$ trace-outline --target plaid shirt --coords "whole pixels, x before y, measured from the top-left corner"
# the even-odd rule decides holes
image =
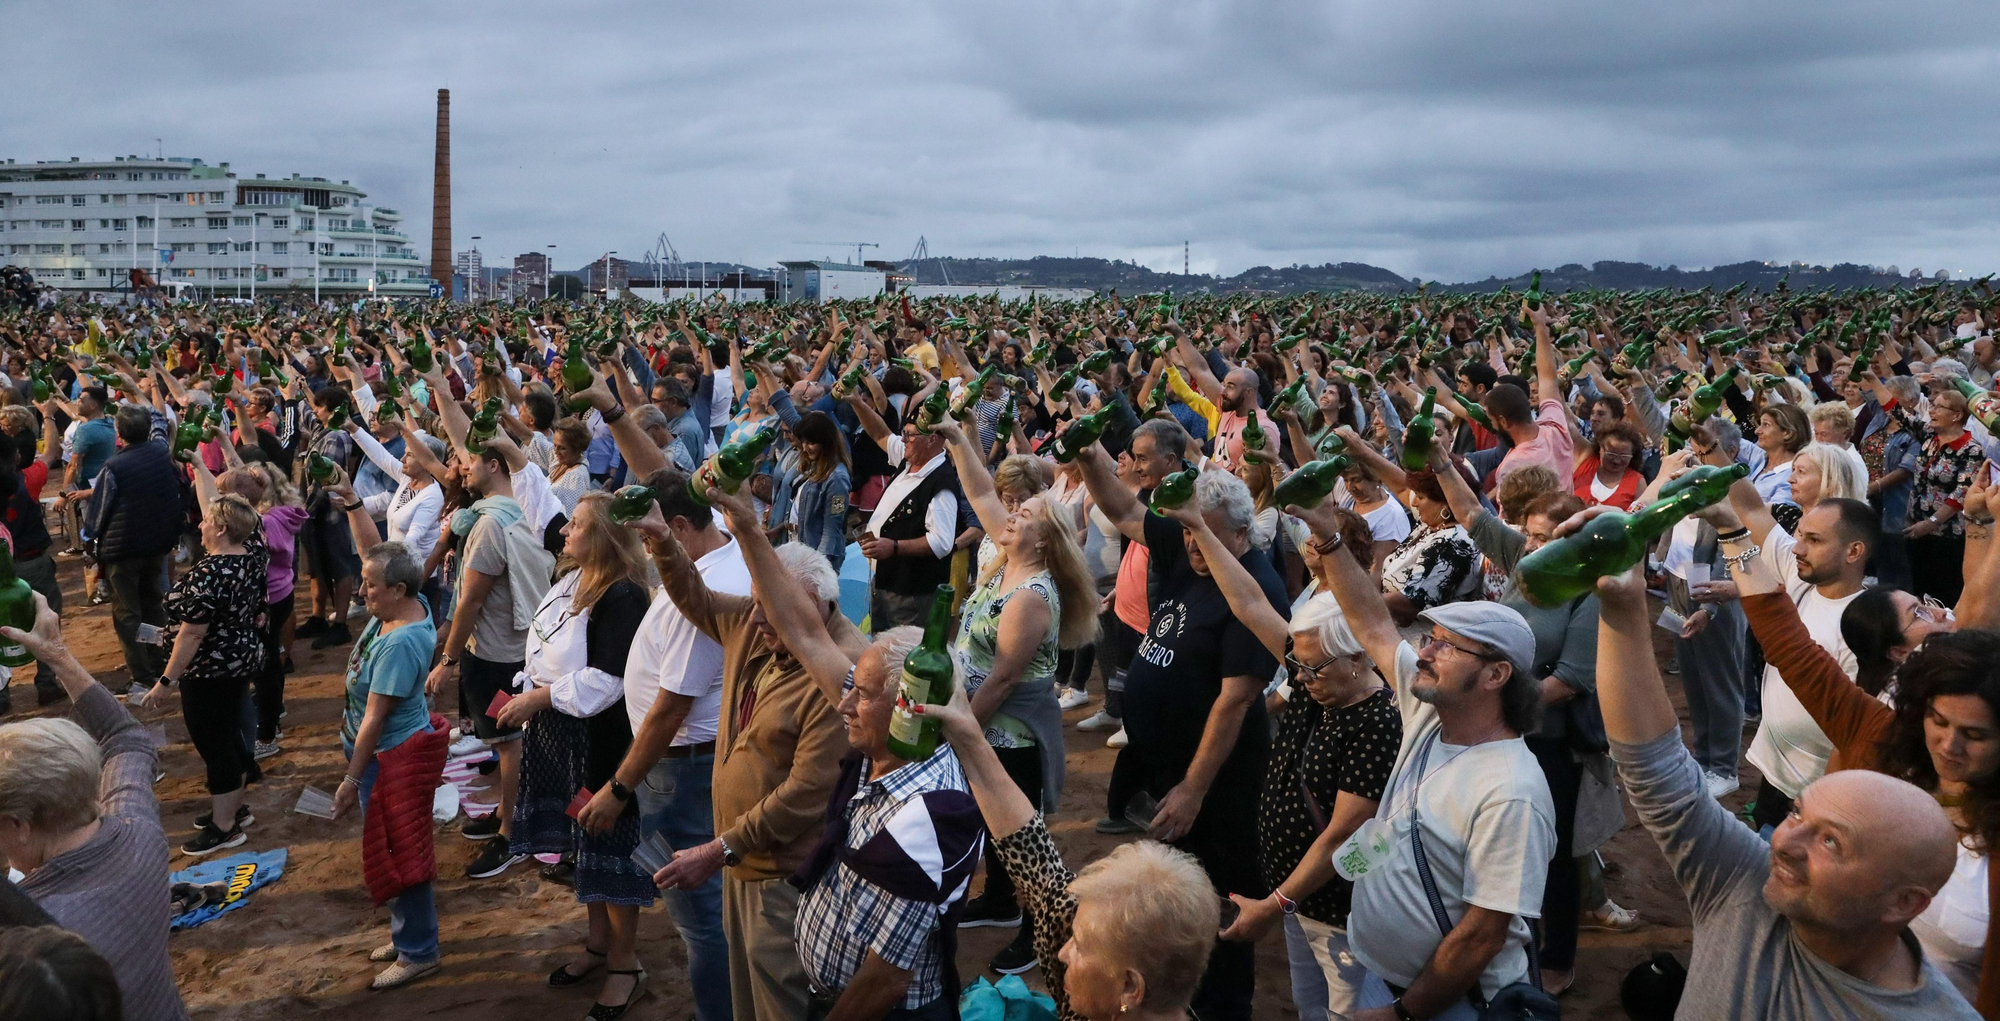
[[[872,950],[889,964],[912,975],[902,1007],[922,1007],[944,993],[943,966],[937,936],[941,915],[965,893],[963,885],[942,904],[931,904],[898,896],[858,876],[845,862],[836,862],[821,880],[803,895],[796,918],[796,939],[802,963],[815,989],[831,992],[844,990]],[[909,763],[876,780],[865,779],[845,809],[851,824],[846,846],[855,850],[884,830],[907,803],[929,791],[969,791],[960,764],[947,745],[923,763]],[[925,858],[923,847],[904,847],[915,859]],[[901,826],[894,833],[903,838]]]

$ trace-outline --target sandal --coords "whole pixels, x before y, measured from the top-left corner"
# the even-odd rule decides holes
[[[582,983],[606,963],[606,953],[585,947],[585,952],[598,959],[580,973],[570,971],[568,961],[550,973],[547,981],[549,986],[559,988],[571,987]]]
[[[594,1004],[585,1017],[585,1021],[617,1021],[637,1002],[647,993],[646,980],[647,974],[643,966],[630,970],[608,970],[606,975],[628,975],[635,976],[633,987],[624,1004],[610,1005],[600,1003]]]

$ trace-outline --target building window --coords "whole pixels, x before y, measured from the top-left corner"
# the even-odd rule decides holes
[[[111,221],[108,219],[100,219],[100,229],[111,229]]]
[[[70,271],[72,279],[77,280],[83,280],[86,276],[86,271],[83,269],[74,269]]]
[[[227,198],[227,193],[223,192],[208,192],[208,204],[222,204],[226,202]]]
[[[124,194],[119,194],[112,197],[113,203],[115,205],[122,205],[127,203],[128,196]]]
[[[273,279],[285,279],[287,272],[286,268],[280,267],[274,267],[269,270],[269,276]]]
[[[8,247],[9,254],[20,255],[29,254],[31,246],[26,244],[13,244]]]
[[[214,255],[228,254],[229,246],[227,242],[213,242],[207,244],[207,254]]]
[[[334,255],[334,244],[330,242],[321,243],[319,247],[321,255],[330,256]]]
[[[82,219],[77,219],[70,222],[71,229],[74,231],[82,231],[87,229],[87,221]]]
[[[315,218],[308,216],[306,217],[300,217],[299,230],[311,230],[315,228]]]
[[[238,216],[233,218],[233,225],[243,227],[251,226],[251,217],[245,216]]]
[[[250,252],[252,248],[251,242],[234,242],[234,251],[239,252]]]
[[[35,254],[52,255],[59,255],[64,253],[65,246],[61,244],[37,244],[35,247]]]
[[[128,219],[114,219],[112,222],[112,228],[116,231],[123,231],[128,229]]]
[[[228,217],[212,217],[207,220],[207,229],[214,230],[220,230],[227,229],[229,225]]]
[[[75,255],[84,255],[88,254],[89,248],[89,244],[72,244],[70,247],[70,254]]]
[[[272,228],[284,229],[289,226],[289,217],[273,217],[271,223]]]
[[[96,268],[96,275],[101,278],[109,276],[109,270],[106,268]]]
[[[194,243],[178,242],[171,245],[171,251],[178,253],[192,253],[196,251],[198,246]]]
[[[354,268],[326,268],[324,272],[324,279],[332,281],[353,282],[358,281],[358,271]]]
[[[154,227],[155,221],[152,217],[141,216],[136,218],[136,227],[139,229],[150,229]]]
[[[289,254],[289,242],[272,242],[270,248],[271,254]]]
[[[40,195],[35,198],[36,204],[41,205],[59,205],[64,204],[64,196],[58,195]]]
[[[74,195],[70,197],[72,206],[82,206],[86,204],[87,199],[87,195]]]
[[[104,243],[99,245],[99,254],[110,254],[112,247],[109,243]]]
[[[196,218],[170,218],[170,227],[175,228],[192,228],[198,226]]]
[[[41,229],[61,230],[64,226],[66,221],[60,220],[38,220],[37,227]]]

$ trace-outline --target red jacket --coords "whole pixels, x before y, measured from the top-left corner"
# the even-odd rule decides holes
[[[364,878],[375,905],[381,905],[410,887],[436,878],[432,815],[435,792],[441,782],[449,741],[449,725],[443,717],[432,713],[429,731],[416,733],[393,749],[376,754],[377,773],[365,815],[363,839]]]

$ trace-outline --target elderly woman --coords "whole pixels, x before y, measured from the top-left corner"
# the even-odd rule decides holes
[[[1419,525],[1381,561],[1383,597],[1400,628],[1426,628],[1417,616],[1422,610],[1473,597],[1480,587],[1479,552],[1448,502],[1438,477],[1428,470],[1407,473],[1412,508]]]
[[[1966,544],[1965,525],[1961,511],[1968,490],[1986,455],[1968,430],[1969,412],[1967,399],[1954,389],[1933,393],[1927,422],[1919,424],[1911,409],[1897,407],[1892,413],[1901,416],[1905,427],[1922,439],[1910,509],[1910,522],[1904,529],[1911,565],[1919,590],[1949,606],[1957,603],[1963,587],[1962,561]]]
[[[1883,538],[1875,553],[1875,572],[1883,583],[1909,588],[1913,583],[1910,573],[1906,544],[1902,534],[1907,522],[1914,482],[1918,468],[1919,437],[1904,427],[1901,417],[1889,413],[1871,396],[1869,406],[1877,410],[1861,428],[1855,445],[1868,471],[1868,501],[1882,516]],[[1888,406],[1914,406],[1920,393],[1913,377],[1894,377],[1881,391]]]
[[[1611,419],[1594,428],[1589,446],[1580,448],[1573,479],[1573,491],[1587,506],[1610,505],[1627,511],[1646,482],[1636,466],[1638,456],[1645,448],[1643,436],[1637,427],[1622,419]]]
[[[564,514],[573,517],[576,504],[583,494],[595,488],[583,460],[591,442],[590,429],[581,418],[569,417],[555,423],[552,442],[553,462],[549,470],[551,491],[562,505]]]
[[[152,786],[158,762],[156,747],[139,723],[83,668],[64,643],[58,616],[39,595],[33,632],[0,627],[0,638],[24,646],[60,683],[73,702],[78,722],[43,717],[0,727],[0,858],[26,874],[19,887],[60,925],[82,937],[113,964],[126,1018],[135,1021],[185,1021],[187,1014],[177,991],[167,949],[170,910],[166,864],[167,844]]]
[[[1033,921],[1037,954],[1061,1021],[1181,1021],[1189,1016],[1189,1007],[1208,960],[1220,922],[1219,901],[1206,874],[1194,856],[1150,840],[1122,845],[1078,874],[1070,872],[1044,821],[995,756],[962,688],[955,687],[951,704],[912,706],[917,714],[941,720],[943,734],[955,751],[1002,862]]]
[[[1750,480],[1761,497],[1769,504],[1796,503],[1791,490],[1792,462],[1797,454],[1812,438],[1812,428],[1806,413],[1793,404],[1772,404],[1758,412],[1755,429],[1756,445],[1765,457],[1762,468],[1755,471]]]
[[[266,554],[261,543],[247,545],[262,525],[253,504],[234,493],[224,493],[206,504],[199,532],[207,554],[166,594],[165,611],[175,625],[171,656],[159,682],[140,700],[149,706],[162,703],[168,688],[182,688],[182,713],[190,738],[206,767],[206,785],[212,800],[212,812],[196,817],[197,834],[180,849],[193,858],[242,844],[247,838],[241,827],[255,821],[244,801],[244,787],[263,778],[241,729],[249,681],[261,671],[266,651],[261,620],[266,612]]]
[[[1794,458],[1792,464],[1791,488],[1794,501],[1802,511],[1809,510],[1819,502],[1831,499],[1851,499],[1865,501],[1868,483],[1865,466],[1860,457],[1848,449],[1829,443],[1815,441],[1805,446]]]

